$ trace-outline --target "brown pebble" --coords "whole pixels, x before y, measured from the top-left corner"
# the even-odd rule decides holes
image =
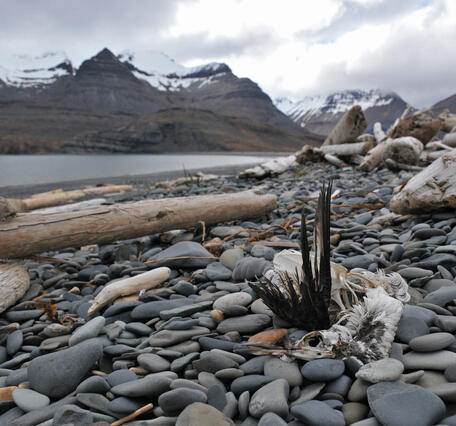
[[[219,323],[224,320],[224,316],[222,311],[220,310],[214,309],[216,310],[212,310],[210,313],[211,318],[217,323]]]

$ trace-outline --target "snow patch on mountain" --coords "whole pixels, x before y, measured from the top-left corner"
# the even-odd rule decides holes
[[[349,90],[318,96],[308,96],[299,101],[295,102],[287,98],[279,98],[274,101],[276,107],[295,121],[302,125],[306,124],[302,122],[312,117],[317,117],[323,114],[330,114],[334,115],[345,112],[355,105],[359,105],[364,110],[374,107],[385,106],[391,104],[397,95],[392,92],[387,92],[377,89],[367,91],[363,90]]]
[[[1,59],[0,63],[8,63],[8,69],[0,65],[0,78],[7,86],[22,87],[34,87],[51,84],[59,77],[73,73],[73,68],[71,62],[64,52],[47,52],[40,56],[22,55],[14,55],[8,58]]]
[[[177,91],[188,88],[193,85],[199,88],[215,83],[219,77],[230,71],[229,67],[225,64],[216,62],[193,67],[186,67],[175,62],[172,58],[161,52],[150,51],[137,53],[130,51],[123,51],[117,58],[125,63],[131,68],[133,73],[137,78],[145,80],[152,86],[163,91]]]

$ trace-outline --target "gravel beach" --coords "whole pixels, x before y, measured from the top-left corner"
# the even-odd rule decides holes
[[[413,425],[456,424],[456,268],[456,211],[406,217],[396,224],[371,224],[373,220],[390,213],[389,202],[395,189],[414,174],[383,169],[367,174],[353,169],[338,169],[326,163],[313,163],[272,178],[241,180],[234,173],[247,166],[208,170],[223,175],[213,180],[155,188],[153,183],[179,176],[183,173],[111,178],[105,182],[135,186],[129,201],[233,192],[254,188],[277,195],[279,207],[266,216],[186,230],[177,230],[99,246],[71,247],[41,255],[59,260],[23,260],[32,281],[29,289],[18,302],[0,315],[0,426],[53,425],[254,425]],[[356,358],[303,360],[251,354],[244,345],[252,335],[269,330],[269,335],[285,335],[293,343],[306,333],[273,314],[249,286],[272,267],[272,260],[284,244],[292,246],[298,242],[301,211],[310,222],[307,236],[311,237],[318,192],[330,177],[338,196],[332,200],[331,223],[332,244],[331,260],[350,270],[357,267],[372,271],[398,272],[408,283],[411,297],[402,314],[389,357],[363,365]],[[109,303],[90,316],[88,312],[96,296],[112,283],[161,267],[170,269],[170,276],[161,286]],[[56,188],[53,184],[36,186],[0,188],[0,195],[19,197]],[[100,182],[60,183],[63,190]],[[126,421],[116,422],[140,409]]]

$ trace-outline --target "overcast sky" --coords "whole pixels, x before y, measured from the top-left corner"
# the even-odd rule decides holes
[[[38,0],[0,0],[0,66],[4,64],[10,54],[38,54],[48,51],[63,50],[76,66],[106,46],[116,54],[125,49],[136,51],[152,50],[164,52],[183,65],[197,65],[212,61],[226,62],[239,77],[249,77],[260,85],[271,97],[284,96],[297,100],[307,95],[323,94],[342,89],[377,88],[396,91],[407,101],[418,107],[428,106],[456,92],[456,0],[150,0]]]

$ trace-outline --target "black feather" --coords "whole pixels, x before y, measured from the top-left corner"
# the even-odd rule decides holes
[[[320,329],[330,328],[329,307],[331,300],[330,242],[330,211],[331,189],[331,181],[328,186],[324,185],[319,196],[314,229],[314,245],[315,259],[314,263],[315,277],[313,273],[310,258],[310,251],[307,236],[304,209],[301,220],[301,244],[302,266],[302,277],[300,281],[298,272],[294,275],[285,274],[279,278],[280,283],[276,284],[265,278],[259,283],[249,283],[253,290],[274,313],[294,326],[310,331]]]

